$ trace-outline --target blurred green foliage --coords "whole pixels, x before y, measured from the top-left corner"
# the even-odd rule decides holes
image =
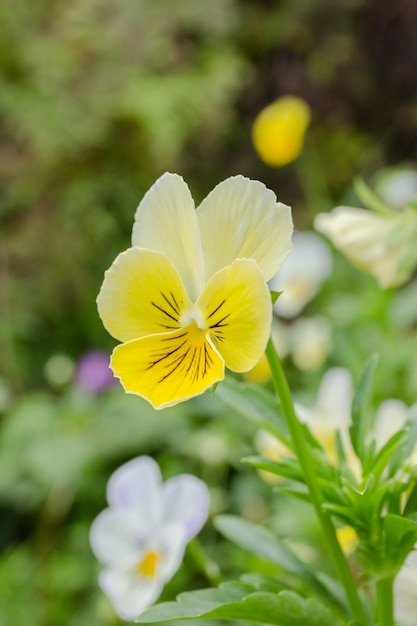
[[[238,459],[250,453],[254,431],[215,398],[206,397],[157,414],[137,398],[125,396],[117,387],[98,397],[83,395],[70,385],[53,389],[44,375],[45,362],[59,352],[76,359],[92,346],[110,350],[113,344],[98,319],[95,302],[105,268],[129,245],[134,209],[147,189],[165,169],[183,174],[198,201],[220,180],[237,173],[262,180],[286,203],[293,205],[296,227],[310,230],[314,215],[352,197],[349,184],[358,173],[367,177],[384,165],[417,159],[416,5],[405,0],[318,0],[314,3],[304,0],[112,0],[23,0],[0,3],[0,377],[0,509],[1,513],[0,626],[14,626],[28,621],[34,626],[94,626],[119,623],[96,584],[98,568],[87,545],[90,521],[105,505],[105,483],[114,467],[142,452],[156,455],[165,476],[190,470],[200,476],[212,487],[213,512],[237,512],[255,521],[266,519],[284,536],[300,540],[287,499],[282,508],[270,498],[270,490],[251,469],[241,467]],[[286,363],[295,394],[314,397],[324,366],[345,364],[356,374],[371,351],[380,351],[382,365],[376,372],[375,402],[391,394],[415,402],[417,295],[414,283],[395,293],[380,291],[372,279],[359,273],[337,256],[335,272],[320,295],[305,312],[326,314],[333,329],[333,349],[322,369],[311,373],[299,372],[291,362]],[[251,124],[261,108],[285,93],[294,93],[308,100],[314,114],[304,152],[296,163],[274,171],[258,160],[250,143]],[[210,524],[202,536],[210,555],[219,559],[225,574],[249,567],[252,559],[221,542]],[[166,598],[202,582],[188,559],[166,591]],[[318,537],[315,523],[304,509],[299,515],[312,545],[301,547],[308,554]],[[256,562],[260,572],[273,575],[266,565]]]

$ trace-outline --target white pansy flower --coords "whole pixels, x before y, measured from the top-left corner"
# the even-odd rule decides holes
[[[328,213],[322,213],[317,215],[314,223],[315,229],[327,236],[333,244],[337,248],[358,268],[369,273],[375,277],[382,288],[394,287],[402,284],[408,280],[417,262],[417,210],[407,208],[402,211],[390,210],[379,213],[360,208],[340,206]]]
[[[300,370],[305,371],[313,370],[321,366],[328,356],[332,346],[331,328],[327,319],[321,316],[315,316],[308,318],[298,318],[289,328],[289,334],[290,350],[294,363]]]
[[[382,402],[375,415],[374,432],[377,448],[379,449],[383,447],[393,435],[404,427],[408,416],[408,407],[404,402],[398,399],[387,399]]]
[[[336,447],[336,432],[339,431],[347,460],[354,472],[358,472],[358,460],[355,455],[350,441],[349,430],[351,423],[351,406],[353,395],[353,387],[352,376],[347,369],[340,367],[329,368],[325,374],[319,387],[315,404],[311,407],[295,402],[295,411],[300,421],[308,426],[314,436],[321,445],[329,460],[337,465],[338,461]],[[264,457],[278,460],[284,456],[290,456],[294,454],[277,438],[263,430],[258,430],[255,439],[255,446]]]
[[[299,314],[305,306],[317,293],[323,282],[330,274],[332,267],[332,256],[328,245],[323,239],[313,232],[294,232],[293,237],[293,247],[276,276],[270,282],[270,288],[275,291],[283,292],[274,304],[274,311],[282,318],[289,319]]]
[[[92,550],[99,561],[106,566],[99,576],[99,584],[110,600],[117,614],[126,621],[133,621],[157,600],[164,586],[180,566],[187,542],[197,534],[207,518],[209,506],[209,493],[206,484],[192,475],[182,474],[163,482],[158,464],[151,457],[141,456],[121,466],[110,477],[107,488],[108,508],[101,512],[92,524],[90,535]]]
[[[409,554],[397,576],[394,583],[394,610],[396,622],[402,626],[415,626],[416,622],[417,606],[417,552],[414,551]]]
[[[395,209],[401,209],[406,206],[409,202],[417,200],[417,171],[411,167],[399,166],[401,167],[389,167],[385,168],[378,173],[375,179],[374,187],[379,196],[390,206]]]
[[[344,450],[346,459],[355,476],[360,477],[359,462],[353,450],[349,434],[349,428],[351,424],[351,407],[353,396],[353,387],[352,376],[347,369],[340,367],[329,368],[320,384],[315,404],[312,408],[299,403],[295,404],[296,413],[300,420],[308,426],[314,436],[322,446],[330,461],[337,464],[338,460],[336,446],[336,432],[339,431]]]

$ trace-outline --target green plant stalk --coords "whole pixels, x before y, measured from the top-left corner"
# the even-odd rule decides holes
[[[193,538],[188,545],[188,551],[199,569],[212,586],[216,587],[223,581],[218,564],[208,557],[197,538]]]
[[[393,588],[394,576],[383,578],[377,581],[376,587],[377,595],[377,622],[378,626],[394,626],[394,616],[393,593]]]
[[[311,453],[305,441],[302,427],[295,413],[290,390],[278,356],[270,339],[267,346],[266,354],[270,367],[275,390],[280,400],[282,409],[293,443],[295,452],[301,467],[311,500],[321,525],[325,540],[341,582],[344,588],[352,616],[362,626],[368,625],[368,619],[365,610],[357,592],[356,585],[352,572],[338,541],[334,527],[330,519],[322,507],[323,497],[316,479]]]

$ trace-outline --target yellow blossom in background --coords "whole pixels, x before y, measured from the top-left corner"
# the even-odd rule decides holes
[[[255,435],[254,444],[256,449],[264,458],[279,462],[282,457],[289,457],[293,456],[293,452],[275,436],[263,429],[259,429]],[[258,470],[259,475],[269,484],[276,484],[282,481],[282,477],[272,472],[265,470]]]
[[[311,113],[309,105],[299,97],[287,95],[280,98],[262,110],[255,119],[252,130],[252,138],[253,144],[260,158],[268,165],[274,167],[281,167],[295,160],[302,150],[305,133],[310,121]]]
[[[252,368],[252,369],[245,373],[243,375],[246,380],[262,384],[267,382],[271,377],[271,373],[268,361],[264,353],[259,362]]]
[[[107,272],[97,300],[99,313],[105,327],[121,344],[114,349],[111,359],[111,367],[126,391],[144,397],[156,408],[171,406],[201,393],[223,378],[225,366],[236,372],[244,372],[253,368],[262,357],[269,337],[272,317],[272,304],[267,283],[280,267],[291,248],[292,221],[289,207],[277,202],[276,195],[260,182],[238,176],[229,178],[216,186],[196,210],[189,188],[179,175],[165,173],[147,192],[137,209],[132,237],[132,247],[120,254]]]
[[[375,277],[382,288],[394,287],[405,283],[410,277],[417,264],[417,210],[408,207],[401,211],[391,210],[376,212],[365,209],[341,206],[328,213],[322,213],[317,215],[314,223],[315,229],[327,236],[333,244],[337,248],[358,268],[369,273]]]
[[[336,529],[336,533],[338,541],[345,555],[349,556],[349,555],[353,553],[356,548],[358,544],[358,537],[355,531],[352,527],[348,526],[344,526]]]

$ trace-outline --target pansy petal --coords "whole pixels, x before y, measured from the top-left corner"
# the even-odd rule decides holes
[[[178,271],[190,296],[194,298],[201,288],[202,274],[202,255],[194,203],[188,187],[182,177],[176,174],[165,173],[156,182],[145,195],[137,208],[132,236],[132,245],[150,249],[160,252],[169,258]]]
[[[120,380],[126,392],[137,394],[147,399],[156,408],[167,407],[202,393],[216,382],[224,378],[224,361],[206,338],[205,332],[199,329],[194,322],[189,325],[176,331],[149,336],[117,346],[113,352],[111,360],[111,366],[115,374]]]
[[[158,465],[151,457],[145,456],[140,456],[120,466],[111,476],[108,482],[107,489],[107,499],[110,506],[126,509],[136,509],[142,512],[147,518],[151,527],[159,523],[163,515],[162,492],[163,487],[161,473]]]
[[[229,265],[237,258],[249,258],[257,261],[266,282],[273,277],[291,249],[291,237],[293,228],[290,208],[282,203],[277,203],[276,195],[261,182],[251,180],[239,175],[227,179],[215,187],[197,209],[197,213],[205,265],[206,279],[217,271]]]
[[[108,508],[101,512],[95,519],[90,530],[90,543],[93,551],[97,559],[103,563],[118,563],[133,560],[140,550],[142,543],[144,546],[152,532],[152,528],[146,516],[130,510],[112,509]]]
[[[187,542],[190,538],[186,536],[186,533],[183,524],[176,522],[166,523],[155,532],[155,546],[157,551],[161,556],[160,569],[158,574],[164,583],[168,582],[179,568],[183,560],[185,550]]]
[[[188,541],[197,534],[207,519],[210,503],[210,494],[207,485],[202,481],[194,476],[186,474],[181,474],[166,481],[163,488],[164,492],[165,519],[182,523],[185,529]]]
[[[100,316],[108,332],[120,341],[126,341],[151,334],[179,328],[179,319],[185,307],[189,308],[191,303],[177,272],[168,258],[158,252],[137,248],[130,248],[119,255],[106,273],[97,301]]]
[[[272,317],[272,305],[269,291],[256,262],[249,259],[240,259],[215,274],[208,282],[196,304],[199,309],[205,312],[207,324],[209,328],[211,340],[224,359],[227,367],[235,372],[242,372],[247,371],[256,365],[264,353],[269,336]]]
[[[334,429],[348,429],[351,422],[351,407],[353,395],[353,383],[350,371],[342,367],[333,367],[326,371],[319,388],[316,404],[317,410],[321,417],[323,422]]]
[[[135,577],[132,572],[113,568],[107,568],[100,573],[99,580],[100,586],[109,599],[118,615],[123,619],[127,621],[133,621],[136,619],[157,600],[163,588],[163,583],[159,577]]]

